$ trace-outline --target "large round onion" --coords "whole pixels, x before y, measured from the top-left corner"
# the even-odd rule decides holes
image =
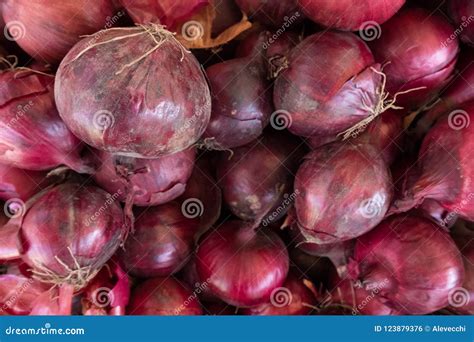
[[[310,0],[298,0],[299,4],[306,16],[315,22],[330,28],[346,30],[364,30],[366,24],[373,25],[383,23],[395,14],[404,4],[405,0]]]
[[[152,278],[141,283],[133,290],[127,312],[128,315],[164,315],[168,316],[177,315],[202,315],[202,309],[196,295],[187,287],[173,278]]]
[[[213,294],[231,305],[245,307],[254,306],[268,302],[274,289],[282,285],[287,275],[289,266],[289,257],[283,241],[274,233],[270,231],[256,231],[252,225],[239,221],[228,221],[204,238],[197,250],[196,267],[201,281],[206,283]]]
[[[355,247],[353,259],[350,266],[353,279],[360,281],[361,286],[369,292],[377,288],[376,298],[389,307],[403,314],[428,314],[447,306],[450,300],[450,292],[463,284],[464,270],[460,254],[455,244],[448,234],[433,223],[423,218],[403,215],[389,218],[372,231],[358,239]]]
[[[172,35],[159,25],[103,31],[99,38],[89,37],[82,40],[68,53],[58,69],[55,93],[59,113],[70,129],[80,138],[93,147],[116,154],[141,158],[154,158],[184,150],[194,144],[203,133],[209,121],[211,100],[208,85],[197,61]]]
[[[236,2],[240,8],[252,18],[260,22],[265,25],[273,27],[280,28],[283,24],[287,23],[287,26],[291,26],[300,21],[303,17],[302,13],[300,13],[298,9],[297,0],[236,0]]]
[[[295,202],[297,226],[304,238],[309,242],[320,244],[336,243],[357,237],[367,232],[376,226],[383,219],[388,208],[392,197],[392,180],[388,168],[376,149],[366,144],[354,144],[334,143],[322,147],[310,153],[296,175],[295,190],[299,192]]]
[[[184,193],[187,181],[191,175],[193,169],[196,149],[192,148],[156,159],[144,159],[114,155],[106,152],[97,150],[92,152],[97,162],[98,166],[94,176],[96,183],[112,194],[118,194],[118,198],[122,201],[126,200],[128,196],[132,197],[133,204],[141,206],[160,205],[175,199]]]
[[[289,67],[280,74],[276,80],[274,90],[274,102],[280,117],[286,120],[288,129],[294,134],[307,137],[316,136],[323,143],[336,140],[338,134],[350,128],[363,120],[380,113],[380,88],[381,77],[378,73],[371,51],[363,41],[352,33],[334,32],[328,32],[311,35],[294,48],[288,57]]]
[[[14,40],[31,56],[40,61],[46,61],[50,63],[59,63],[74,44],[80,40],[80,36],[94,33],[103,28],[113,26],[123,15],[122,11],[114,15],[114,8],[111,0],[96,0],[86,5],[81,1],[61,1],[27,0],[4,0],[1,4],[1,9],[6,26],[9,30],[9,38]]]
[[[443,86],[454,69],[459,49],[457,39],[451,40],[450,36],[454,31],[450,24],[442,17],[435,13],[422,9],[415,9],[403,10],[381,27],[381,38],[373,41],[371,45],[376,61],[380,63],[390,63],[383,68],[387,76],[387,89],[391,94],[420,87],[426,87],[409,94],[399,96],[397,104],[406,107],[415,107],[429,100]]]
[[[464,42],[473,46],[474,46],[474,29],[472,24],[474,20],[474,3],[470,0],[450,0],[448,3],[448,7],[449,13],[456,26],[460,31],[460,39]]]
[[[126,231],[122,209],[112,196],[97,187],[71,183],[65,183],[48,190],[39,195],[23,215],[21,230],[21,243],[23,250],[23,259],[32,269],[36,277],[47,283],[72,285],[77,289],[84,287],[108,260],[112,256],[123,241]]]
[[[142,277],[168,276],[180,270],[187,261],[189,256],[193,249],[194,241],[194,235],[198,229],[199,220],[190,218],[183,215],[180,204],[172,202],[164,205],[145,209],[142,213],[138,215],[134,225],[135,231],[127,240],[124,246],[124,250],[120,253],[121,259],[127,270],[131,275]]]
[[[23,169],[40,170],[48,170],[63,164],[79,172],[88,170],[79,158],[80,142],[68,129],[59,116],[54,103],[53,90],[54,77],[41,74],[37,72],[12,69],[0,72],[0,81],[3,85],[0,94],[0,121],[3,127],[0,133],[0,162]]]

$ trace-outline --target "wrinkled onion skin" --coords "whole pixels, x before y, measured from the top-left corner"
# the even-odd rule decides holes
[[[86,6],[80,1],[61,1],[27,0],[6,0],[1,3],[1,8],[5,22],[20,21],[24,28],[24,36],[16,41],[29,55],[40,61],[46,61],[53,64],[59,63],[73,45],[79,41],[81,36],[94,33],[106,27],[106,25],[114,15],[114,8],[110,0],[95,0]],[[15,33],[10,33],[13,37]]]
[[[315,150],[305,157],[305,161],[296,174],[295,189],[301,194],[296,197],[295,205],[298,227],[304,237],[310,242],[321,244],[337,243],[357,237],[369,231],[381,222],[389,206],[392,196],[392,180],[388,168],[375,149],[367,144],[356,144],[334,143]]]
[[[155,159],[144,159],[119,156],[97,150],[93,152],[98,162],[98,167],[94,175],[94,179],[98,185],[112,194],[119,194],[120,201],[125,201],[128,194],[127,186],[131,188],[129,191],[134,192],[133,203],[139,206],[151,206],[163,204],[173,200],[183,194],[186,188],[186,184],[193,170],[195,155],[195,149],[191,148],[183,151],[168,155]],[[125,167],[130,173],[137,172],[130,175],[128,180],[130,184],[116,172],[116,165]]]
[[[261,135],[263,130],[268,123],[273,109],[271,96],[270,85],[266,78],[266,71],[262,60],[258,58],[252,61],[247,58],[238,58],[213,65],[206,70],[213,96],[212,105],[212,116],[203,138],[214,139],[218,146],[225,149],[238,147],[250,143]]]
[[[460,254],[454,242],[447,233],[428,220],[420,217],[403,215],[390,217],[369,233],[359,238],[356,243],[353,260],[354,272],[352,276],[363,283],[366,289],[375,288],[379,289],[378,299],[387,306],[404,314],[429,314],[448,305],[449,294],[452,289],[461,286],[464,278],[464,270]]]
[[[456,28],[462,28],[460,35],[460,39],[465,43],[474,46],[474,29],[471,24],[474,13],[474,3],[470,0],[450,0],[448,3],[448,10],[451,17],[455,24]]]
[[[78,55],[91,44],[99,43],[129,34],[138,33],[136,28],[121,30],[110,30],[103,33],[98,40],[93,37],[84,38],[69,52],[60,65],[56,78],[55,93],[58,110],[61,116],[73,133],[93,147],[112,153],[140,158],[157,158],[164,155],[179,152],[193,145],[200,137],[208,124],[211,108],[211,99],[208,85],[197,61],[192,54],[186,53],[180,43],[169,36],[155,52],[117,74],[125,65],[141,57],[156,45],[148,33],[96,46],[75,60]]]
[[[278,28],[286,22],[288,22],[290,17],[299,22],[303,17],[302,13],[298,9],[297,0],[236,0],[237,5],[248,15],[252,18],[267,26]]]
[[[218,229],[206,236],[198,247],[196,262],[197,271],[201,281],[207,283],[211,292],[222,300],[234,306],[247,307],[258,305],[269,301],[272,291],[283,284],[288,272],[289,264],[288,252],[282,240],[274,233],[270,231],[260,232],[255,232],[251,226],[243,222],[237,221],[228,221]]]
[[[360,30],[363,24],[367,22],[374,21],[380,25],[394,15],[404,4],[406,0],[340,0],[336,1],[328,0],[298,0],[299,5],[307,17],[319,24],[330,28],[354,31]]]
[[[383,71],[387,76],[387,91],[391,94],[419,87],[425,87],[425,89],[418,90],[398,97],[397,105],[410,108],[424,104],[444,85],[454,69],[459,49],[458,40],[451,41],[450,37],[454,31],[450,24],[442,17],[423,9],[408,9],[402,11],[382,26],[382,38],[371,42],[371,47],[377,62],[382,63],[391,62],[385,66]]]
[[[283,201],[287,200],[291,194],[294,176],[302,154],[298,150],[300,142],[294,137],[287,135],[268,133],[256,143],[252,143],[234,150],[233,158],[229,159],[227,154],[222,155],[217,166],[217,177],[223,192],[224,200],[235,216],[247,221],[263,220],[269,214],[279,207],[278,217],[273,217],[271,221],[275,221],[282,217],[290,205],[283,205]]]
[[[32,279],[26,277],[22,275],[7,274],[3,275],[0,275],[0,315],[5,315],[9,314],[14,315],[27,315],[31,312],[38,297],[49,289],[49,286]]]
[[[134,226],[135,231],[125,243],[124,250],[120,252],[121,259],[127,271],[134,276],[149,278],[147,277],[168,276],[180,270],[187,261],[189,256],[193,249],[194,235],[198,228],[199,221],[196,219],[192,219],[184,217],[181,211],[181,207],[177,202],[173,202],[160,206],[152,207],[145,210],[137,216]]]
[[[0,122],[5,126],[0,132],[0,162],[7,165],[30,170],[47,170],[65,164],[81,172],[81,164],[78,154],[82,146],[80,141],[71,133],[59,116],[54,102],[53,89],[54,78],[31,72],[19,71],[12,71],[5,71],[0,74],[0,82],[4,85],[0,97]]]
[[[245,315],[271,316],[284,315],[309,315],[313,310],[310,306],[314,307],[317,303],[315,295],[310,288],[305,285],[304,279],[300,279],[296,276],[290,273],[285,282],[280,290],[276,290],[271,298],[270,302],[254,307],[243,309],[242,312]]]
[[[336,140],[338,134],[371,115],[366,106],[373,107],[377,101],[376,96],[376,90],[380,82],[380,78],[371,67],[378,68],[374,63],[372,53],[364,42],[353,33],[335,32],[328,31],[323,34],[315,34],[308,37],[293,49],[288,57],[289,67],[281,73],[275,82],[274,93],[275,109],[288,111],[291,116],[291,123],[288,129],[294,134],[307,137],[318,136],[322,139],[327,137],[330,142]]]
[[[0,199],[4,201],[15,198],[25,201],[29,199],[33,195],[43,189],[49,183],[46,179],[47,172],[45,172],[24,170],[1,164],[0,165]]]
[[[185,287],[183,284],[172,278],[152,278],[141,283],[133,290],[127,312],[128,315],[157,315],[162,316],[185,315],[202,315],[202,309],[199,302],[196,297],[189,288]]]
[[[37,198],[31,208],[24,214],[21,229],[22,246],[24,254],[23,259],[30,267],[34,268],[39,265],[46,267],[59,276],[64,277],[68,275],[68,270],[57,261],[56,256],[71,269],[77,269],[72,254],[81,267],[91,266],[92,270],[96,270],[103,266],[114,253],[122,242],[125,232],[125,228],[122,210],[118,203],[114,201],[110,195],[101,189],[93,186],[84,186],[73,183],[64,183],[46,191]]]

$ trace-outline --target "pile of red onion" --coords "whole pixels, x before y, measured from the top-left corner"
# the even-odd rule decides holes
[[[474,4],[467,0],[426,1],[418,0],[113,0],[79,1],[1,0],[0,13],[0,135],[0,315],[164,315],[168,316],[201,315],[297,316],[302,315],[420,315],[437,314],[468,315],[474,313],[474,161]]]

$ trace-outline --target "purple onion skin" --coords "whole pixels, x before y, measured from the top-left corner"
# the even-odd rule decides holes
[[[289,26],[299,22],[303,19],[303,15],[299,9],[298,10],[297,0],[236,0],[236,2],[243,12],[249,15],[251,19],[255,19],[266,26],[270,27],[279,28],[287,22]]]
[[[201,305],[190,289],[173,278],[152,278],[143,282],[136,287],[132,292],[131,298],[127,310],[127,315],[148,315],[169,316],[202,315],[202,310]]]
[[[454,242],[446,232],[424,218],[413,216],[400,215],[391,217],[383,222],[376,228],[369,233],[359,238],[356,243],[353,259],[350,265],[352,278],[361,281],[367,291],[377,290],[377,299],[387,306],[403,314],[429,314],[447,306],[449,301],[451,291],[462,285],[464,277],[464,269],[461,256]]]
[[[240,10],[238,6],[236,5],[234,0],[224,0],[215,2],[211,4],[215,7],[216,15],[212,23],[212,36],[216,36],[233,25],[241,20],[242,15]]]
[[[209,139],[220,149],[229,149],[245,145],[259,137],[267,124],[273,111],[271,95],[271,86],[266,77],[266,72],[263,59],[238,58],[213,65],[206,70],[213,96],[212,107],[212,115],[204,136],[205,139]]]
[[[241,41],[237,48],[236,53],[236,58],[250,57],[259,54],[259,53],[264,55],[266,59],[279,56],[286,56],[290,53],[291,49],[295,47],[299,41],[298,33],[292,32],[286,32],[281,35],[275,41],[272,37],[275,33],[268,31],[257,31],[249,34],[245,39]]]
[[[163,205],[149,208],[138,214],[134,225],[135,231],[127,240],[124,247],[124,250],[120,252],[121,259],[127,271],[134,276],[147,278],[149,277],[168,276],[180,270],[186,263],[193,249],[194,241],[194,235],[198,228],[199,223],[197,219],[193,219],[185,217],[182,212],[181,207],[177,202],[172,202]]]
[[[46,172],[25,170],[12,167],[6,165],[0,164],[0,199],[6,201],[10,199],[20,199],[24,201],[28,200],[33,195],[46,187],[49,183],[48,179],[46,179],[47,174]]]
[[[469,0],[452,0],[448,2],[448,11],[450,16],[455,24],[456,28],[462,28],[460,35],[460,39],[465,43],[474,46],[474,29],[471,24],[474,16],[474,3]]]
[[[218,229],[212,232],[203,239],[197,250],[196,266],[200,280],[207,283],[212,294],[229,304],[240,307],[250,307],[269,302],[272,291],[283,284],[289,270],[289,259],[287,250],[283,242],[275,233],[268,231],[256,232],[252,226],[246,223],[238,221],[228,221]]]
[[[455,31],[443,17],[423,9],[416,8],[403,10],[382,26],[381,30],[383,37],[370,43],[376,61],[383,64],[389,62],[384,68],[384,72],[387,76],[387,91],[392,95],[398,92],[421,87],[425,88],[398,97],[397,105],[410,109],[422,105],[433,97],[447,82],[454,68],[459,50],[459,45],[456,39],[451,41],[450,35]]]
[[[337,1],[317,0],[298,0],[298,3],[306,16],[315,22],[330,28],[353,31],[361,30],[364,23],[374,21],[380,25],[394,15],[404,4],[406,0],[341,0]]]
[[[286,111],[291,120],[288,129],[294,134],[305,137],[318,136],[326,143],[337,139],[337,135],[371,115],[367,107],[374,107],[378,101],[376,91],[380,84],[380,76],[370,67],[379,68],[374,63],[372,54],[365,42],[352,33],[336,32],[330,31],[309,36],[293,49],[288,57],[289,67],[281,73],[275,81],[274,92],[274,103],[277,110]],[[317,54],[318,58],[314,59]]]
[[[103,33],[99,39],[92,37],[85,38],[75,45],[63,60],[58,70],[55,88],[56,101],[59,113],[72,132],[82,140],[95,148],[115,154],[140,158],[156,158],[184,150],[196,143],[203,133],[209,121],[211,110],[211,99],[208,85],[199,64],[193,55],[185,52],[183,46],[173,38],[171,32],[163,31],[165,39],[157,50],[138,63],[132,63],[156,46],[155,41],[146,33],[96,46],[80,55],[82,51],[95,44],[137,33],[137,27],[123,30],[110,30]],[[127,68],[128,63],[134,64]]]
[[[384,217],[390,203],[393,193],[391,176],[385,162],[374,148],[366,144],[356,144],[334,143],[315,150],[305,157],[305,161],[298,171],[295,182],[295,190],[300,193],[296,198],[295,204],[297,225],[304,238],[309,242],[320,244],[327,244],[336,243],[355,238],[367,232],[376,226]]]
[[[98,187],[69,183],[64,183],[42,193],[24,214],[21,229],[21,237],[23,252],[23,259],[31,268],[36,269],[40,266],[46,267],[60,277],[68,277],[69,271],[56,259],[58,258],[71,269],[77,269],[73,256],[81,267],[90,267],[92,271],[100,269],[110,258],[115,252],[123,241],[126,231],[123,212],[118,202],[114,201],[113,197]]]
[[[92,152],[97,163],[97,167],[94,177],[95,182],[111,194],[118,194],[121,201],[125,201],[129,192],[134,193],[133,200],[133,205],[144,206],[151,206],[163,204],[173,200],[183,194],[186,188],[186,184],[192,173],[195,159],[195,149],[191,148],[183,151],[168,155],[155,159],[144,159],[114,155],[106,152],[96,150]],[[121,169],[124,173],[129,173],[128,181],[121,176],[117,168]]]
[[[268,221],[275,221],[282,217],[292,204],[292,186],[297,168],[303,155],[301,147],[302,143],[297,139],[289,135],[276,134],[268,132],[255,143],[252,143],[234,150],[234,154],[230,160],[227,154],[222,155],[217,166],[217,177],[223,193],[224,200],[234,215],[245,221],[259,222],[261,220]]]

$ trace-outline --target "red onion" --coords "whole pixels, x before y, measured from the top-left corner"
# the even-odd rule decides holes
[[[181,211],[181,206],[177,203],[173,202],[161,206],[153,207],[144,210],[138,217],[135,222],[135,232],[125,243],[124,250],[121,254],[121,259],[129,273],[135,276],[142,277],[168,276],[180,270],[187,261],[189,256],[193,249],[193,238],[195,233],[198,229],[199,220],[187,218]]]
[[[300,6],[307,17],[316,22],[327,27],[338,29],[355,31],[356,30],[363,30],[367,24],[374,25],[383,23],[395,14],[404,4],[406,0],[340,0],[336,1],[320,0],[297,0]]]
[[[130,303],[127,311],[129,315],[165,315],[169,316],[174,315],[202,315],[202,310],[196,294],[192,292],[183,284],[172,278],[154,278],[145,281],[137,286],[132,292]]]
[[[213,65],[206,70],[213,96],[211,120],[204,135],[204,143],[208,148],[221,149],[228,149],[242,146],[258,138],[269,121],[272,111],[272,102],[269,82],[267,81],[263,58],[249,58],[234,59]]]
[[[288,254],[284,244],[276,234],[270,231],[255,231],[253,226],[239,221],[228,221],[205,237],[200,244],[196,253],[196,266],[200,280],[208,285],[211,292],[224,301],[235,306],[245,307],[258,305],[268,302],[273,290],[281,286],[286,278],[289,266]]]
[[[448,234],[429,221],[420,217],[403,215],[391,217],[383,222],[375,229],[357,240],[353,258],[350,266],[353,279],[359,281],[361,286],[367,291],[377,290],[376,298],[385,305],[403,314],[427,314],[448,306],[450,291],[461,285],[464,277],[464,269],[458,249]]]
[[[129,0],[119,0],[135,23],[144,24],[148,24],[152,22],[156,23],[160,23],[172,29],[176,27],[177,24],[188,19],[201,8],[209,4],[210,0]]]
[[[4,200],[17,199],[24,201],[28,200],[33,195],[47,186],[49,182],[46,178],[46,172],[24,170],[13,167],[0,164],[0,199]]]
[[[110,0],[97,0],[86,5],[80,1],[46,2],[42,0],[3,0],[1,6],[1,10],[9,32],[7,39],[14,40],[31,56],[39,60],[55,64],[61,61],[74,44],[80,40],[80,36],[93,33],[103,28],[109,27],[115,24],[123,14],[119,12],[114,15],[114,8]]]
[[[38,297],[40,295],[48,290],[49,286],[41,283],[33,279],[18,275],[4,274],[6,275],[0,275],[0,315],[4,315],[8,314],[15,315],[28,315],[32,310]]]
[[[42,293],[38,296],[33,304],[33,308],[29,315],[36,316],[41,316],[52,315],[56,316],[61,315],[72,315],[73,295],[74,289],[69,286],[61,286],[59,287],[53,287],[49,290]]]
[[[276,288],[272,293],[269,302],[258,306],[241,310],[244,315],[263,315],[267,316],[284,315],[306,315],[310,314],[317,303],[314,287],[311,282],[306,279],[300,279],[292,273],[290,273],[282,287]]]
[[[38,71],[16,69],[12,69],[0,72],[0,81],[3,86],[0,95],[0,121],[4,127],[0,134],[0,163],[24,169],[37,170],[48,170],[63,164],[79,172],[85,172],[89,170],[80,159],[78,153],[81,147],[81,143],[68,129],[59,117],[54,103],[53,90],[54,77],[43,74]]]
[[[381,63],[391,62],[383,68],[387,76],[387,89],[391,94],[421,87],[426,87],[406,95],[402,95],[398,98],[397,105],[413,108],[423,104],[436,94],[445,83],[454,69],[459,49],[457,39],[451,40],[450,36],[455,30],[440,16],[427,10],[414,8],[402,11],[381,27],[382,38],[372,42],[371,46],[376,60]]]
[[[126,233],[122,209],[112,196],[97,187],[72,183],[64,183],[42,193],[35,200],[24,212],[21,228],[21,236],[23,251],[23,259],[33,270],[33,274],[44,282],[70,285],[77,290],[84,287],[116,251],[123,240]]]
[[[474,22],[474,3],[469,0],[450,0],[448,3],[448,9],[450,16],[454,22],[456,26],[457,31],[452,33],[455,40],[458,30],[460,30],[460,38],[463,42],[468,44],[474,46],[474,29],[471,24]]]
[[[428,133],[424,140],[419,153],[418,168],[415,173],[416,178],[408,187],[401,198],[394,202],[392,212],[404,212],[420,205],[426,199],[436,200],[444,209],[468,220],[474,220],[474,206],[471,202],[474,198],[474,185],[472,181],[474,174],[474,161],[471,156],[474,148],[474,125],[469,123],[474,120],[474,102],[469,102],[450,113],[439,119],[435,126]]]
[[[199,290],[198,296],[201,301],[205,301],[207,305],[204,307],[207,309],[210,303],[222,303],[222,301],[212,294],[209,288],[207,283],[201,283],[197,270],[196,265],[196,258],[194,252],[188,262],[180,272],[180,279],[182,279],[188,284],[191,289]]]
[[[156,159],[142,159],[120,156],[101,151],[94,151],[98,166],[94,179],[98,185],[112,194],[118,194],[119,201],[125,201],[129,197],[133,204],[141,206],[160,205],[175,199],[184,193],[187,181],[191,175],[194,166],[195,150],[196,149],[192,148]]]
[[[282,119],[286,120],[286,126],[294,134],[307,137],[318,136],[321,141],[327,142],[336,140],[339,133],[349,129],[355,125],[367,124],[386,109],[385,105],[381,105],[382,98],[385,96],[378,65],[374,65],[373,56],[366,44],[354,34],[339,32],[326,32],[309,36],[293,49],[288,58],[289,67],[281,73],[276,80],[274,90],[274,98],[275,106]],[[314,59],[317,54],[318,58]]]
[[[293,179],[301,157],[301,143],[288,135],[266,134],[256,144],[252,143],[234,150],[234,154],[230,160],[227,155],[222,155],[217,167],[217,176],[223,192],[224,200],[234,215],[244,220],[258,222],[264,220],[262,225],[266,226],[284,216],[298,194],[292,192]]]
[[[91,37],[81,40],[66,56],[58,69],[55,92],[59,113],[70,129],[80,138],[93,147],[115,154],[140,158],[154,158],[184,150],[194,144],[203,133],[210,117],[210,106],[211,102],[208,85],[197,61],[175,38],[173,34],[162,27],[153,24],[149,26],[104,30],[98,39]]]
[[[296,175],[295,190],[299,192],[295,202],[297,226],[306,241],[321,244],[335,243],[355,238],[367,232],[373,228],[383,219],[388,208],[392,197],[392,190],[391,177],[386,165],[374,148],[366,144],[352,144],[334,143],[322,147],[310,153]]]
[[[265,25],[277,28],[283,27],[288,30],[293,25],[301,21],[303,17],[298,9],[297,0],[236,0],[236,2],[240,8],[252,18],[260,22]]]

